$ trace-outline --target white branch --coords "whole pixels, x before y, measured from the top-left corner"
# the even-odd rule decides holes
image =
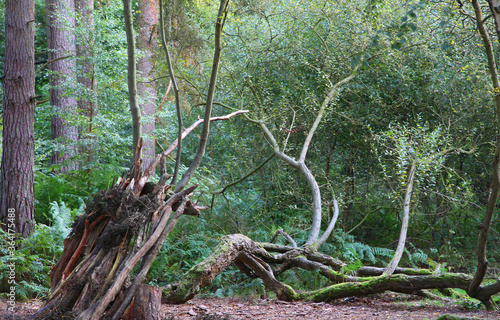
[[[305,161],[309,146],[312,140],[314,134],[318,127],[323,115],[326,108],[334,98],[339,88],[340,87],[347,83],[355,77],[356,73],[360,66],[359,64],[355,68],[352,74],[340,81],[335,84],[329,92],[327,96],[323,102],[313,125],[309,131],[308,136],[307,136],[302,149],[301,154],[299,158],[299,162]]]

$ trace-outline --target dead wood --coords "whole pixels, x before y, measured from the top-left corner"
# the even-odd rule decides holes
[[[227,267],[233,263],[245,274],[252,277],[260,277],[267,289],[275,293],[278,299],[289,301],[300,300],[326,301],[353,296],[362,296],[390,291],[420,295],[425,294],[425,289],[435,289],[458,288],[466,290],[472,281],[472,276],[458,273],[444,273],[436,274],[428,270],[398,268],[395,274],[388,276],[382,276],[384,268],[364,268],[358,273],[358,277],[349,276],[333,270],[339,266],[333,258],[328,259],[316,252],[309,252],[304,248],[295,248],[270,244],[256,243],[242,234],[236,234],[223,237],[213,253],[202,262],[191,269],[183,276],[179,283],[164,288],[162,301],[172,303],[184,303],[193,297]],[[307,292],[299,292],[276,278],[281,272],[293,268],[299,268],[310,271],[317,271],[333,283],[325,288]],[[493,292],[495,288],[481,287],[483,291]],[[271,254],[266,248],[273,250],[279,254]]]

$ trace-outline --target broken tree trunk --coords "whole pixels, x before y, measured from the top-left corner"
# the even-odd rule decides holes
[[[339,261],[329,256],[311,250],[306,246],[298,248],[267,243],[258,243],[241,234],[236,234],[223,237],[213,253],[202,262],[192,268],[181,278],[180,282],[163,288],[162,301],[168,303],[183,303],[194,297],[198,293],[226,268],[233,263],[243,272],[250,277],[260,277],[267,289],[275,293],[278,299],[289,301],[300,300],[326,301],[353,296],[360,296],[391,291],[413,294],[420,294],[425,289],[433,289],[454,288],[467,289],[473,279],[471,275],[456,273],[444,273],[436,274],[429,270],[401,269],[396,269],[396,274],[389,276],[381,275],[385,269],[379,268],[367,268],[364,273],[377,276],[359,277],[347,276],[337,271],[344,265]],[[306,292],[299,292],[276,278],[281,272],[292,268],[298,268],[310,271],[317,271],[326,278],[331,281],[331,285],[317,290]],[[482,287],[483,292],[488,289],[492,293],[494,288]]]
[[[65,317],[80,319],[121,319],[122,315],[148,310],[152,319],[156,318],[154,306],[158,298],[153,289],[143,289],[142,284],[148,271],[167,236],[174,228],[181,215],[199,215],[202,207],[193,204],[188,198],[197,186],[195,185],[177,193],[172,192],[167,182],[171,176],[166,174],[165,159],[175,148],[177,142],[156,158],[142,175],[140,169],[141,165],[140,150],[143,142],[140,138],[134,163],[127,176],[121,179],[112,189],[98,193],[87,207],[85,213],[75,221],[71,233],[66,240],[63,253],[51,272],[51,293],[44,307],[35,314],[31,319],[59,319]],[[162,163],[162,175],[157,185],[148,181],[158,163]],[[150,290],[149,299],[136,299],[138,290]],[[214,117],[209,120],[228,120],[233,116],[246,111],[239,111],[223,117]],[[204,121],[202,118],[184,131],[183,137]],[[132,280],[130,273],[135,266],[140,266],[136,275]]]
[[[65,240],[65,251],[51,272],[52,291],[47,303],[33,318],[41,319],[69,317],[79,319],[100,319],[104,317],[112,319],[119,319],[130,304],[131,300],[151,265],[149,261],[153,260],[166,237],[172,230],[180,216],[185,212],[186,205],[196,210],[193,205],[187,203],[187,198],[197,186],[191,187],[166,199],[168,187],[164,185],[156,185],[150,193],[132,192],[132,185],[137,179],[127,178],[110,190],[96,195],[84,214],[75,222],[71,235]],[[142,264],[132,284],[128,284],[131,270],[142,260]],[[172,207],[177,207],[174,215]]]

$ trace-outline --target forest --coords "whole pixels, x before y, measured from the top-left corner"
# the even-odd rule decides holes
[[[267,297],[278,300],[324,302],[391,291],[434,299],[464,299],[479,309],[498,310],[500,283],[500,227],[498,198],[500,194],[500,87],[498,71],[500,24],[500,1],[422,0],[388,1],[376,0],[7,0],[0,3],[1,122],[2,132],[0,191],[0,295],[12,312],[16,302],[43,297],[44,304],[30,319],[159,319],[159,303],[184,303],[199,295],[214,297]]]

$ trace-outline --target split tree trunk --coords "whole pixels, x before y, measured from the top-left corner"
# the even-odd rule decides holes
[[[197,186],[193,186],[174,194],[166,183],[171,176],[166,174],[165,159],[177,147],[177,140],[165,151],[156,157],[151,165],[141,174],[140,150],[143,140],[139,140],[135,161],[127,176],[119,181],[111,190],[97,194],[87,208],[85,213],[74,224],[70,236],[66,239],[63,253],[51,272],[51,293],[45,306],[34,315],[31,319],[39,319],[71,317],[81,320],[118,319],[125,313],[152,310],[151,317],[156,317],[154,309],[158,295],[153,288],[146,289],[141,287],[149,270],[165,239],[174,228],[181,215],[199,215],[199,210],[204,208],[195,205],[187,199]],[[162,176],[157,184],[147,183],[148,178],[155,172],[155,167],[162,162]],[[137,290],[147,290],[151,298],[137,300]],[[200,119],[184,131],[183,138],[205,120]],[[233,116],[247,111],[237,111],[227,116],[211,118],[210,120],[228,120]],[[141,262],[137,274],[129,284],[131,270]],[[134,311],[132,305],[140,311]]]

